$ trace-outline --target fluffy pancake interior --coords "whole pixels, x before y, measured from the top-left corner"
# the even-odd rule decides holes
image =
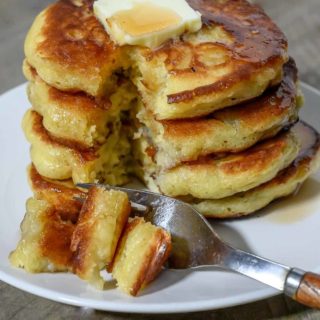
[[[95,145],[104,143],[109,134],[113,122],[119,121],[119,117],[122,112],[130,108],[130,103],[135,97],[135,91],[129,81],[123,81],[111,95],[100,98],[91,97],[84,93],[79,92],[71,93],[64,92],[48,85],[41,79],[34,69],[25,61],[23,67],[24,73],[29,81],[28,90],[28,96],[34,110],[43,116],[43,125],[50,133],[57,137],[74,141],[85,148],[94,147]]]
[[[78,222],[72,237],[71,250],[75,253],[73,259],[73,271],[81,278],[88,281],[99,289],[103,289],[104,281],[100,274],[101,270],[111,263],[116,249],[116,247],[124,226],[127,222],[131,209],[127,194],[123,192],[112,190],[108,191],[102,188],[94,187],[89,190],[87,198],[82,208]]]
[[[146,222],[141,218],[135,218],[128,223],[125,229],[124,234],[121,240],[111,269],[112,275],[117,281],[119,288],[130,295],[137,295],[140,289],[154,279],[160,270],[163,264],[168,257],[171,249],[171,241],[170,236],[167,232],[160,228],[155,226],[148,222]]]
[[[245,1],[224,1],[220,2],[198,1],[190,1],[194,8],[203,14],[203,27],[198,33],[185,35],[181,41],[172,41],[165,44],[157,50],[151,50],[139,48],[131,52],[132,59],[136,65],[136,70],[132,77],[148,107],[153,111],[157,119],[167,119],[188,118],[207,114],[224,107],[233,105],[260,95],[269,85],[280,83],[283,63],[287,60],[286,45],[285,37],[261,10]],[[255,23],[242,23],[252,16]],[[256,64],[258,58],[262,64]]]
[[[250,102],[245,103],[219,111],[205,117],[189,119],[157,121],[152,113],[144,106],[142,100],[138,101],[136,112],[141,124],[137,124],[140,132],[145,134],[155,149],[155,162],[163,169],[172,167],[182,162],[195,160],[199,157],[213,153],[232,152],[238,152],[250,147],[259,141],[276,135],[283,127],[292,125],[298,118],[298,112],[302,104],[301,94],[297,88],[297,70],[292,58],[284,67],[284,78],[280,85],[267,91],[260,97]]]
[[[192,195],[193,197],[205,199],[214,199],[223,198],[232,194],[250,189],[275,177],[278,172],[288,166],[296,157],[299,151],[299,141],[293,131],[285,132],[258,144],[240,153],[217,157],[212,155],[207,157],[201,158],[195,161],[183,163],[171,169],[159,171],[149,151],[149,144],[146,138],[142,137],[136,141],[135,152],[135,156],[138,160],[136,173],[141,176],[150,189],[155,191],[159,190],[165,194],[173,197],[185,195]]]
[[[42,117],[34,111],[29,110],[25,114],[22,125],[26,136],[31,145],[31,158],[38,172],[42,175],[49,178],[61,180],[72,178],[74,183],[83,182],[92,182],[96,180],[103,180],[111,184],[122,184],[127,181],[127,162],[130,155],[130,146],[127,135],[121,131],[121,127],[120,120],[113,123],[112,131],[104,144],[96,149],[90,149],[82,150],[74,144],[64,140],[57,139],[45,130],[42,124]]]

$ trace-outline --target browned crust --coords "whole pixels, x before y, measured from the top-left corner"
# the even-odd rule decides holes
[[[274,159],[278,158],[282,154],[284,149],[287,145],[285,139],[277,138],[265,143],[242,153],[239,159],[235,155],[236,159],[232,161],[224,163],[221,168],[227,174],[234,175],[243,172],[249,171],[254,168],[259,171],[265,169]]]
[[[286,116],[290,115],[291,111],[296,108],[296,100],[297,90],[296,86],[297,78],[297,67],[292,57],[284,66],[284,77],[280,85],[272,88],[267,91],[261,96],[249,102],[243,103],[239,105],[218,111],[205,117],[192,119],[170,120],[163,120],[159,121],[164,127],[164,138],[172,139],[205,134],[205,132],[211,131],[215,129],[219,131],[222,122],[230,120],[242,121],[248,127],[254,127],[272,117],[284,118],[286,120],[281,122],[279,129],[292,124],[297,120],[296,117],[291,117],[285,118]],[[230,151],[237,153],[238,149]],[[224,150],[218,151],[223,152]]]
[[[268,185],[282,184],[285,183],[293,176],[298,172],[304,172],[310,170],[310,165],[312,161],[316,155],[320,150],[320,134],[316,130],[306,123],[301,120],[297,126],[298,134],[307,136],[305,141],[302,143],[302,147],[300,152],[298,156],[291,165],[287,168],[283,170],[271,181],[266,183]],[[264,185],[262,185],[257,188],[264,188]]]
[[[263,11],[260,7],[251,4],[244,0],[209,1],[205,0],[188,0],[189,4],[196,10],[202,12],[203,28],[219,26],[233,39],[232,44],[212,43],[204,43],[191,47],[192,51],[196,53],[198,48],[205,46],[210,46],[224,51],[228,58],[226,62],[234,72],[214,83],[169,95],[167,99],[169,104],[189,101],[195,97],[222,91],[235,85],[242,80],[251,78],[263,68],[270,66],[276,66],[280,68],[287,58],[287,41],[284,35],[279,29]],[[97,74],[96,69],[102,69],[106,66],[116,65],[118,53],[122,50],[113,43],[107,33],[92,12],[92,0],[83,1],[84,5],[80,6],[75,5],[69,0],[61,0],[47,8],[45,15],[45,25],[42,31],[45,40],[38,44],[37,50],[43,58],[53,61],[67,68],[76,70],[84,74],[92,73]],[[178,51],[183,51],[183,46],[191,45],[182,40],[177,42],[170,41],[158,49],[150,52],[148,59],[165,52],[169,57],[177,46]],[[206,66],[198,59],[197,54],[194,54],[192,65],[184,70],[170,69],[170,74],[185,73],[191,74],[200,70],[205,70]],[[165,63],[175,65],[174,61],[169,60]]]
[[[241,172],[250,171],[254,167],[258,171],[262,170],[269,166],[270,162],[281,155],[284,149],[287,145],[287,133],[283,133],[271,139],[261,142],[254,146],[248,149],[236,154],[228,156],[228,162],[224,156],[221,163],[216,155],[210,155],[202,157],[194,161],[184,162],[183,166],[189,168],[193,170],[199,170],[199,168],[211,167],[214,162],[227,174],[233,175]]]
[[[301,120],[296,126],[298,133],[300,130],[300,135],[305,135],[307,136],[305,140],[302,144],[302,148],[298,156],[290,166],[284,169],[278,173],[276,177],[269,181],[253,189],[256,191],[271,188],[278,185],[285,184],[291,179],[295,176],[305,175],[306,172],[310,172],[310,167],[312,162],[317,155],[320,151],[320,134],[316,130],[306,123]],[[215,219],[235,218],[239,218],[243,216],[243,213],[238,213],[231,216],[225,217],[214,216]],[[212,216],[204,214],[207,218],[212,218]]]
[[[218,1],[196,0],[188,0],[189,5],[201,13],[204,27],[209,27],[220,26],[232,39],[232,44],[227,44],[215,43],[211,45],[222,47],[228,57],[227,63],[235,71],[214,83],[196,88],[192,90],[188,90],[168,95],[168,103],[170,104],[190,101],[195,97],[220,92],[235,85],[241,81],[252,78],[252,75],[258,72],[261,68],[284,63],[286,59],[287,43],[286,37],[264,12],[259,6],[251,4],[245,0],[232,0]],[[192,65],[188,69],[182,70],[171,69],[170,73],[191,73],[204,68],[201,63],[195,58]],[[151,53],[148,59],[152,59],[156,54],[163,53],[169,54],[175,46],[175,42],[172,41],[167,43],[158,50]],[[192,50],[197,53],[197,46],[193,46]]]
[[[111,102],[109,98],[103,97],[92,97],[83,92],[78,92],[74,93],[68,92],[64,92],[53,87],[49,87],[49,96],[52,101],[69,108],[75,107],[78,109],[86,111],[86,110],[90,111],[93,109],[109,110],[111,106]]]
[[[172,247],[171,238],[170,234],[163,229],[159,228],[156,233],[154,242],[149,254],[148,258],[148,262],[146,263],[146,267],[144,271],[145,275],[144,276],[143,286],[151,282],[158,274],[161,270],[164,264],[169,257]],[[142,278],[137,281],[139,287]]]
[[[73,151],[75,156],[78,156],[79,160],[85,162],[94,160],[98,158],[97,151],[98,147],[86,148],[84,149],[82,144],[78,143],[78,142],[67,139],[61,138],[56,137],[46,130],[43,124],[43,117],[35,111],[32,110],[31,113],[33,121],[32,125],[32,129],[35,134],[40,137],[42,141],[49,145],[60,147],[65,147],[69,148]]]
[[[152,281],[158,274],[161,270],[165,262],[168,258],[170,254],[171,250],[171,238],[167,232],[162,229],[158,229],[153,239],[153,241],[149,251],[144,260],[141,264],[141,268],[138,276],[130,292],[134,296],[138,295],[139,290]]]
[[[254,74],[259,72],[256,66],[252,65],[243,65],[238,67],[236,71],[232,72],[232,76],[228,75],[219,80],[214,83],[207,85],[201,86],[191,90],[187,90],[172,94],[167,95],[167,103],[171,104],[184,102],[185,103],[189,102],[195,98],[195,97],[206,96],[214,93],[218,93],[230,88],[236,85],[240,82],[244,80],[248,80],[253,77]]]
[[[88,253],[89,245],[92,238],[92,229],[95,225],[95,222],[90,220],[92,220],[92,213],[94,212],[96,204],[96,199],[100,191],[99,187],[91,187],[88,192],[87,198],[82,207],[79,218],[77,226],[73,234],[71,244],[71,249],[74,253],[73,260],[73,272],[80,275],[84,273],[87,267],[86,264],[86,257]],[[126,206],[123,210],[121,217],[121,222],[119,219],[119,224],[123,227],[126,223],[129,215],[131,211],[131,207],[129,201],[128,201]]]
[[[45,15],[45,24],[41,32],[44,38],[42,42],[38,44],[37,50],[43,58],[53,61],[70,69],[74,69],[85,74],[91,71],[96,73],[95,69],[100,69],[107,64],[116,64],[115,55],[117,48],[94,15],[92,8],[93,0],[86,0],[80,1],[84,4],[79,6],[73,4],[71,0],[60,0],[47,9]]]
[[[54,207],[59,214],[62,220],[66,221],[69,220],[75,223],[78,219],[79,213],[83,204],[75,198],[84,198],[86,194],[78,189],[74,187],[68,187],[58,182],[44,178],[37,171],[33,164],[28,167],[28,176],[30,185],[37,199],[46,200],[50,205]]]
[[[72,252],[74,253],[72,267],[73,265],[73,272],[80,275],[84,273],[87,267],[85,258],[89,247],[90,239],[92,232],[91,228],[95,226],[90,222],[91,216],[95,206],[95,199],[99,191],[97,187],[92,187],[88,192],[87,198],[82,207],[76,229],[75,230],[72,236],[71,246],[70,247]]]
[[[42,256],[47,258],[55,265],[64,267],[71,268],[72,260],[72,253],[70,249],[71,237],[75,227],[72,223],[63,221],[61,220],[60,215],[55,209],[51,207],[45,213],[42,217],[43,228],[40,239],[39,244]]]
[[[94,97],[90,96],[84,92],[67,92],[59,90],[47,84],[48,88],[48,92],[50,100],[55,103],[62,107],[70,109],[83,110],[83,112],[87,111],[89,112],[95,109],[100,109],[107,112],[111,107],[111,102],[109,98],[104,96],[102,97]],[[38,74],[35,68],[34,68],[26,61],[24,61],[25,75],[28,80],[35,83],[39,82],[41,83],[45,83]]]

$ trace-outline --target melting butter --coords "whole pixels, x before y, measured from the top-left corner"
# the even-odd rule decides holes
[[[200,14],[192,9],[185,0],[114,0],[98,0],[94,2],[94,12],[96,16],[103,25],[113,41],[120,45],[138,45],[153,48],[158,46],[169,39],[177,37],[185,32],[197,32],[202,26]]]

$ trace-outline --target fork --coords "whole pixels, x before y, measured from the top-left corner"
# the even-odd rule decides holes
[[[281,291],[288,296],[301,303],[314,308],[320,308],[320,275],[309,272],[296,268],[292,268],[235,248],[224,242],[217,234],[207,220],[190,205],[179,200],[173,198],[148,191],[112,186],[104,184],[84,183],[76,185],[78,187],[88,189],[93,186],[97,186],[102,187],[108,190],[113,189],[128,193],[129,200],[133,203],[133,209],[138,209],[133,213],[142,217],[153,224],[163,228],[171,233],[172,241],[172,251],[168,261],[167,267],[171,269],[195,269],[207,266],[212,266],[236,272],[261,282]]]

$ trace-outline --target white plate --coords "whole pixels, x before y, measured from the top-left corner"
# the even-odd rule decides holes
[[[0,148],[1,152],[0,181],[0,279],[18,288],[43,297],[68,304],[104,310],[137,313],[161,313],[184,312],[221,308],[250,302],[275,295],[276,291],[252,280],[236,274],[209,269],[191,272],[180,272],[166,271],[137,298],[128,297],[115,288],[101,292],[94,290],[72,274],[42,274],[32,275],[10,266],[7,258],[9,253],[15,246],[19,238],[19,226],[24,214],[25,201],[31,194],[27,184],[25,169],[29,162],[28,145],[20,128],[22,116],[29,105],[25,93],[25,84],[8,92],[0,97]],[[291,266],[297,266],[314,271],[320,271],[320,256],[314,248],[317,248],[320,241],[320,174],[309,179],[297,196],[274,203],[257,215],[250,218],[222,223],[216,223],[215,228],[222,237],[236,246]],[[320,130],[320,118],[319,114],[320,92],[308,86],[302,85],[306,98],[306,104],[302,111],[302,118]]]

